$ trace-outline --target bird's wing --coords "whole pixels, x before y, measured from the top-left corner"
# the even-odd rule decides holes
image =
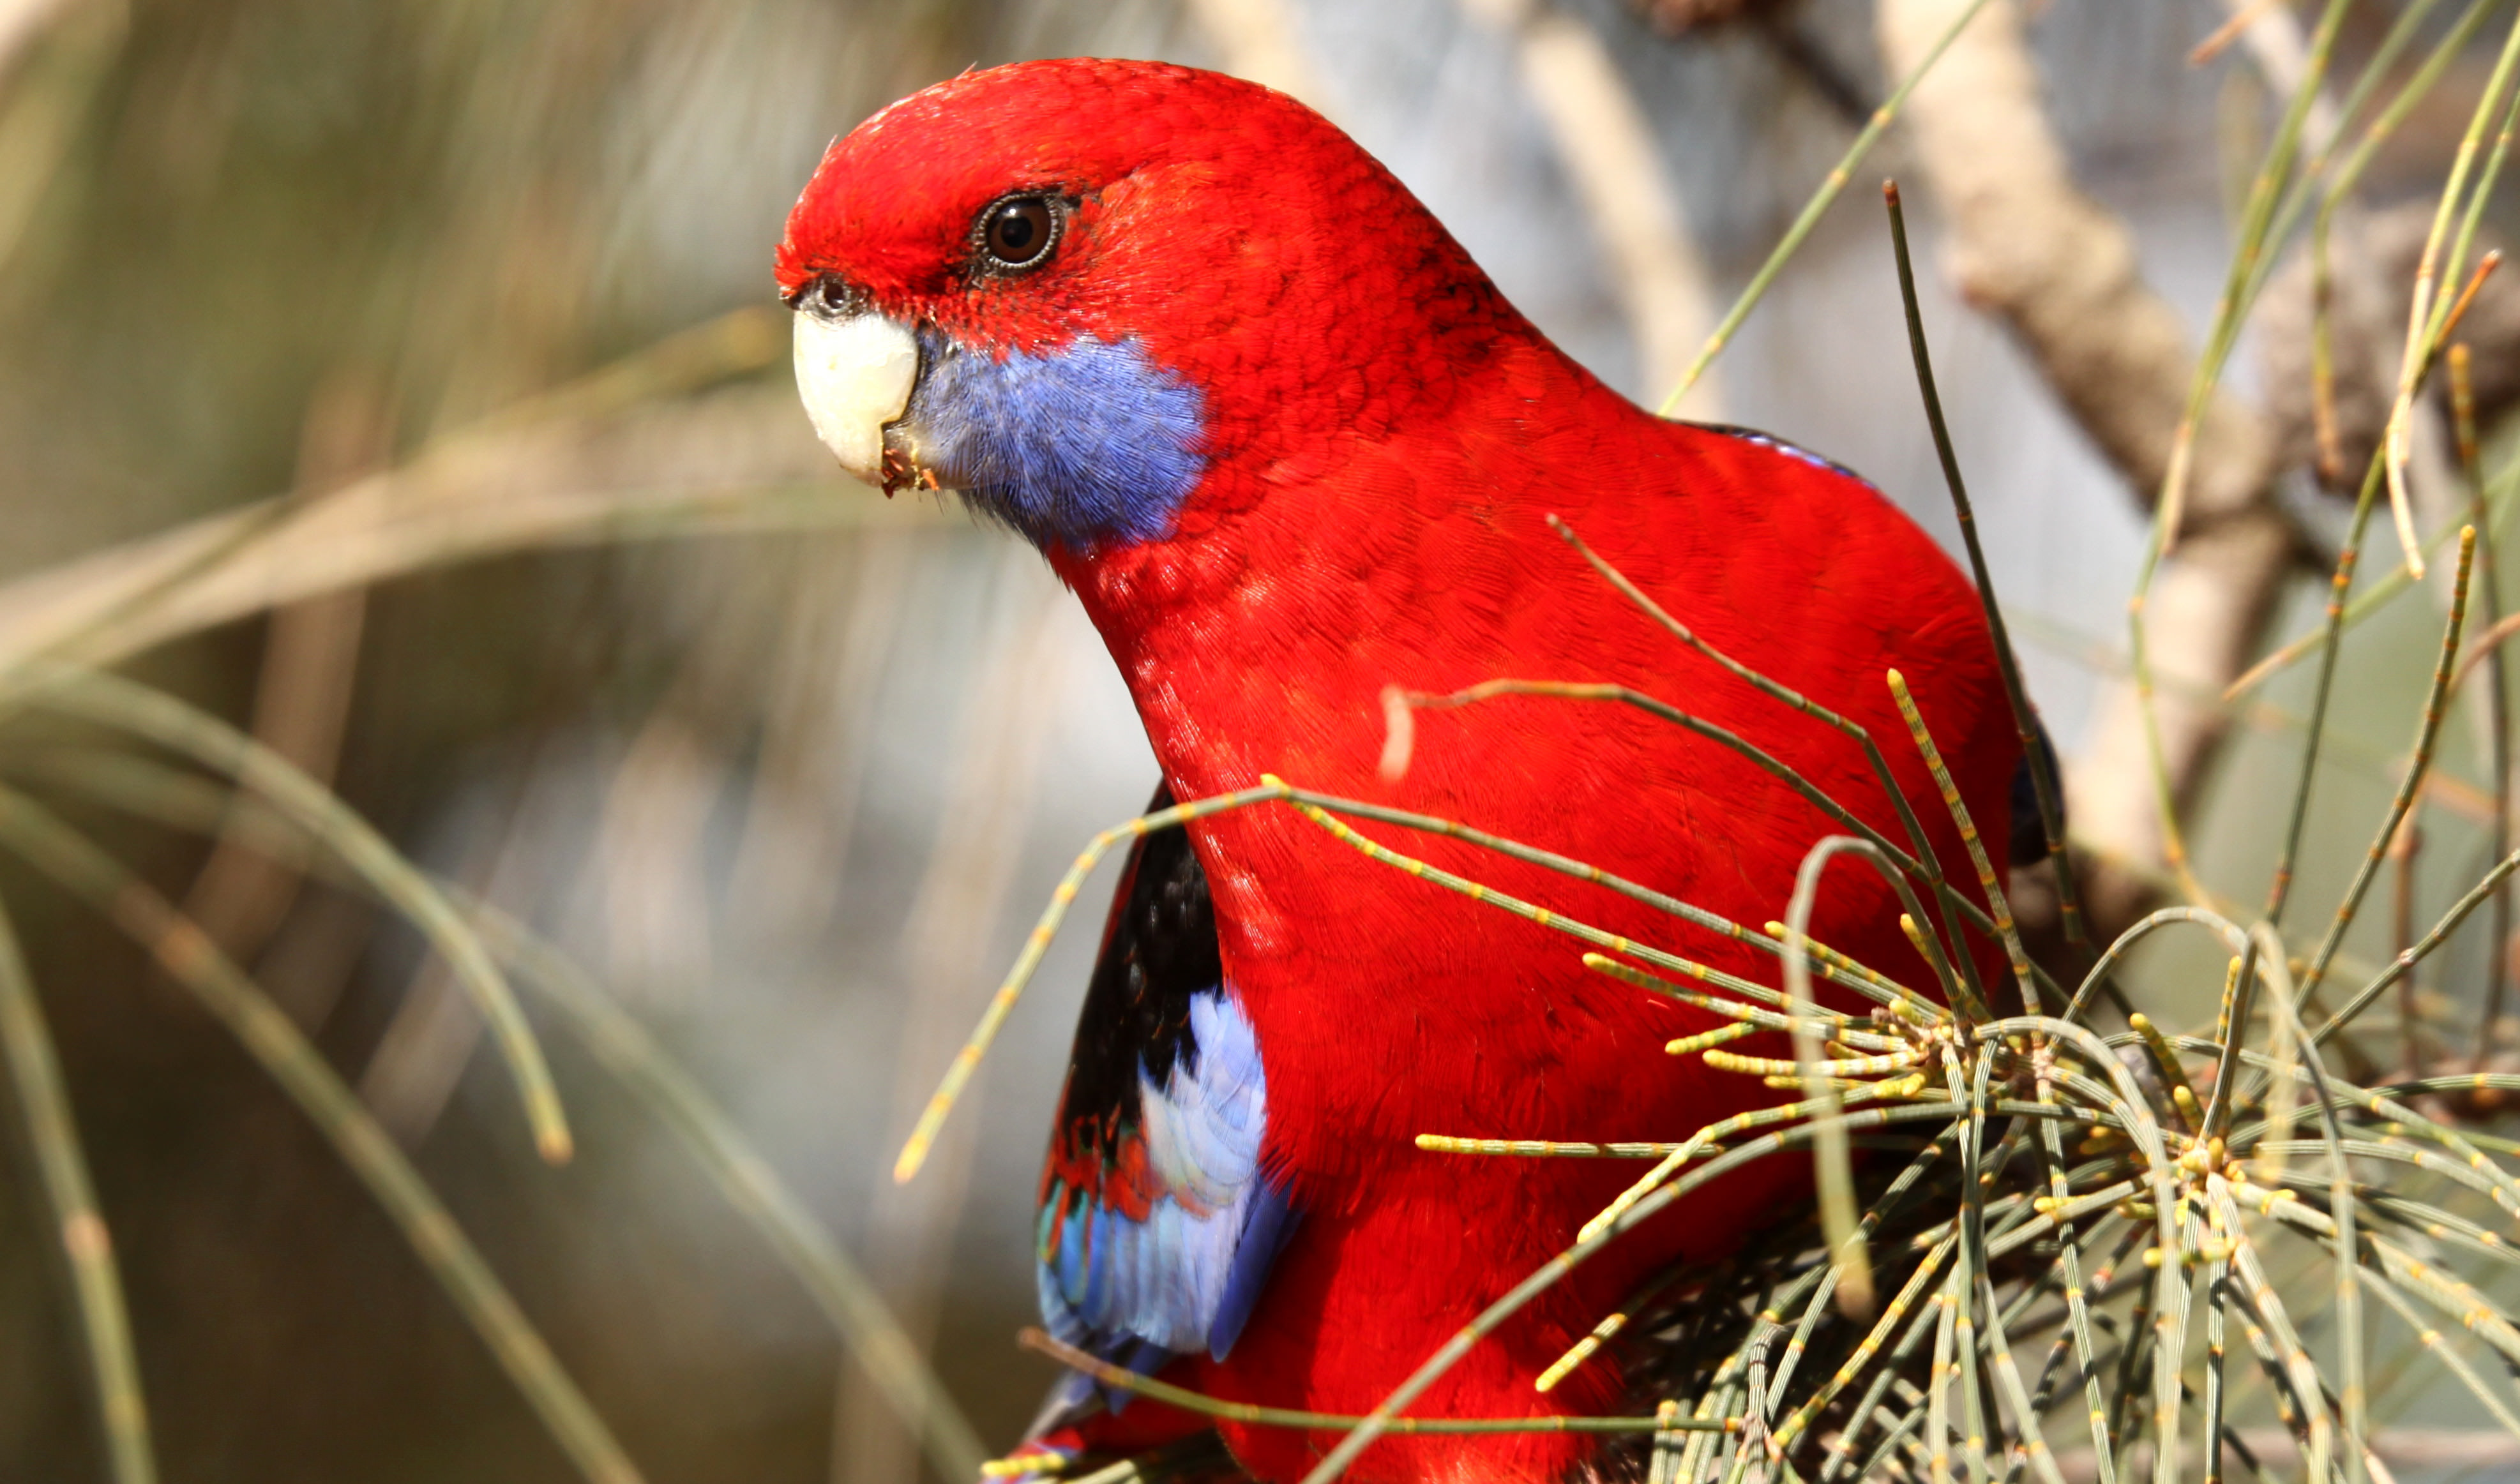
[[[2015,867],[2032,866],[2048,858],[2048,848],[2044,825],[2039,811],[2034,767],[2044,765],[2051,780],[2061,780],[2061,768],[2056,749],[2043,722],[2034,712],[2030,740],[2038,760],[2026,749],[2017,763],[2009,783],[2010,827],[2007,840],[2008,864]],[[1691,426],[1766,448],[1865,484],[1870,482],[1842,466],[1767,432],[1731,425],[1698,423]]]
[[[1186,833],[1174,829],[1140,837],[1121,881],[1082,1013],[1037,1205],[1037,1276],[1045,1324],[1058,1338],[1143,1372],[1177,1355],[1203,1350],[1222,1360],[1242,1328],[1294,1216],[1283,1187],[1261,1168],[1267,1087],[1255,1028],[1224,982],[1206,881]],[[1044,1424],[1091,1400],[1092,1390],[1077,1378],[1053,1396]],[[1170,790],[1159,787],[1149,811],[1171,806]]]

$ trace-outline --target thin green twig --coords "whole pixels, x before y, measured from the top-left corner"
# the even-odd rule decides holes
[[[641,1474],[488,1265],[397,1146],[291,1021],[195,924],[119,862],[23,794],[0,787],[0,842],[132,937],[228,1029],[312,1121],[347,1166],[369,1189],[580,1472],[592,1484],[638,1484]]]
[[[500,911],[441,881],[521,987],[562,1013],[600,1065],[672,1131],[739,1215],[751,1222],[805,1286],[910,1428],[921,1435],[941,1476],[960,1479],[975,1473],[986,1455],[976,1435],[861,1271],[699,1085],[566,956]],[[144,757],[85,752],[47,756],[42,777],[152,823],[200,833],[236,837],[269,858],[300,867],[346,890],[368,890],[371,883],[265,803],[231,793],[212,780]]]
[[[468,904],[486,938],[526,989],[562,1013],[600,1064],[672,1132],[733,1208],[756,1228],[805,1287],[907,1429],[920,1439],[938,1475],[950,1481],[975,1478],[987,1454],[975,1431],[871,1281],[702,1088],[659,1048],[646,1029],[564,955],[484,902]]]
[[[2428,768],[2446,707],[2450,680],[2456,663],[2475,554],[2475,530],[2471,526],[2462,531],[2450,611],[2410,759],[2378,835],[2370,846],[2299,985],[2295,1005],[2307,1004],[2324,975],[2378,869],[2392,838],[2410,809]]]
[[[498,967],[471,926],[428,878],[373,828],[326,787],[279,753],[221,719],[156,689],[100,671],[50,661],[25,666],[31,687],[22,698],[164,746],[263,795],[370,880],[423,932],[455,971],[455,979],[479,1011],[518,1088],[539,1153],[550,1163],[566,1162],[573,1146],[565,1115],[537,1038]]]
[[[2087,946],[2078,882],[2066,849],[2061,783],[2054,774],[2053,760],[2023,682],[1978,534],[1973,510],[1948,428],[1931,365],[1915,285],[1902,204],[1896,181],[1884,181],[1883,192],[1889,218],[1897,274],[1914,370],[1929,427],[1960,529],[2026,767],[2033,782],[2036,804],[2049,859],[2055,871],[2062,931],[2070,944]]]
[[[1659,408],[1660,415],[1669,416],[1727,344],[1829,206],[1852,178],[1852,174],[1917,86],[1967,25],[1984,10],[1989,0],[1972,0],[1937,39],[1914,68],[1880,105],[1779,241]]]
[[[99,1208],[58,1057],[14,928],[4,909],[0,911],[0,1043],[35,1160],[36,1172],[70,1277],[70,1286],[111,1476],[118,1484],[149,1484],[158,1477],[149,1419],[131,1335],[127,1307],[108,1228]]]
[[[1797,1072],[1806,1087],[1818,1090],[1816,1114],[1829,1129],[1814,1142],[1822,1228],[1832,1259],[1844,1271],[1837,1291],[1842,1312],[1854,1320],[1868,1317],[1875,1301],[1871,1261],[1857,1225],[1853,1168],[1845,1131],[1836,1119],[1840,1111],[1836,1090],[1820,1077],[1821,1038],[1809,1030],[1814,1005],[1809,958],[1802,952],[1822,877],[1829,858],[1841,849],[1861,843],[1845,835],[1824,838],[1808,853],[1799,868],[1785,922],[1784,980],[1795,1027],[1791,1034]]]

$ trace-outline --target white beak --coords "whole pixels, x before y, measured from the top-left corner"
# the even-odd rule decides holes
[[[884,427],[904,415],[916,382],[919,365],[918,343],[909,329],[873,311],[833,318],[807,307],[794,315],[795,375],[800,395],[817,432],[851,475],[881,488]]]

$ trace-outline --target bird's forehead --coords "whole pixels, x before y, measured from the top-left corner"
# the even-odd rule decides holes
[[[877,292],[943,289],[979,209],[1008,193],[1044,188],[1092,195],[1134,176],[1155,171],[1179,180],[1205,173],[1196,168],[1243,155],[1264,156],[1289,131],[1336,133],[1293,101],[1235,79],[1151,64],[1069,61],[1019,65],[967,74],[899,100],[833,144],[790,216],[779,265],[783,287],[792,290],[819,273],[838,271]]]

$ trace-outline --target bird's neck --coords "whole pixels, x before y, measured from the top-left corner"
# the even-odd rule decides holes
[[[1051,559],[1102,635],[1137,702],[1158,755],[1184,796],[1249,786],[1263,770],[1370,778],[1380,737],[1382,688],[1449,683],[1442,676],[1491,660],[1499,636],[1445,597],[1465,583],[1509,606],[1509,591],[1531,575],[1510,543],[1543,531],[1542,509],[1571,494],[1546,459],[1570,429],[1586,444],[1655,424],[1535,334],[1504,340],[1471,364],[1443,367],[1456,388],[1444,404],[1362,437],[1350,429],[1272,437],[1269,456],[1220,459],[1172,537],[1083,554],[1053,549]]]
[[[1318,656],[1352,648],[1368,637],[1354,624],[1295,635],[1282,628],[1270,595],[1272,562],[1245,522],[1237,521],[1189,537],[1144,544],[1083,558],[1054,551],[1053,563],[1075,590],[1132,694],[1166,776],[1187,798],[1256,783],[1258,772],[1282,767],[1278,719],[1256,695],[1265,676],[1292,667],[1317,693],[1327,678]],[[1304,554],[1288,554],[1282,579],[1300,583]]]

